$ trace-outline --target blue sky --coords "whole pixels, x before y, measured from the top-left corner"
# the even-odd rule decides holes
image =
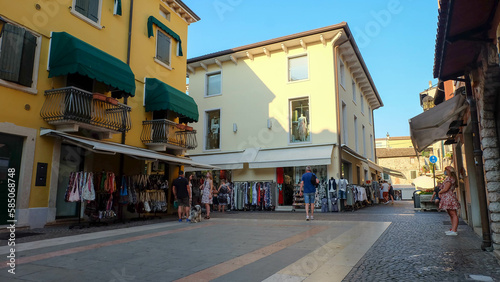
[[[374,111],[376,138],[384,138],[388,132],[392,137],[401,136],[410,136],[408,120],[422,112],[418,93],[426,89],[430,80],[435,84],[433,77],[434,50],[437,26],[438,5],[436,0],[419,1],[415,0],[355,0],[347,1],[325,0],[308,1],[282,0],[183,0],[202,20],[189,26],[187,58],[190,58],[265,40],[339,23],[343,21],[348,23],[385,106]]]

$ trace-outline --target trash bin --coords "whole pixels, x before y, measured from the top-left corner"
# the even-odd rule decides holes
[[[421,190],[420,192],[420,190],[416,190],[415,192],[414,190],[413,196],[414,204],[414,208],[421,208],[420,195]]]

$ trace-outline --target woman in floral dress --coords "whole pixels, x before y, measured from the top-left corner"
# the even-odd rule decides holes
[[[206,210],[206,214],[205,219],[210,219],[210,206],[213,202],[212,196],[213,184],[213,180],[210,172],[207,172],[205,180],[203,184],[203,193],[201,203],[205,204]]]
[[[450,166],[447,166],[444,173],[447,177],[442,184],[442,188],[438,194],[441,200],[439,206],[440,209],[446,210],[450,217],[452,227],[451,230],[444,232],[450,236],[454,236],[458,235],[457,230],[459,221],[458,216],[458,211],[461,207],[456,196],[455,192],[458,182],[454,168]]]

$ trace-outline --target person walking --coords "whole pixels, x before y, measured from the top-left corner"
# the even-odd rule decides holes
[[[391,204],[394,204],[395,195],[393,186],[390,183],[389,186],[389,190],[388,194],[389,196],[389,200],[391,200]]]
[[[210,219],[210,206],[213,202],[212,189],[213,191],[213,180],[210,172],[207,172],[206,177],[203,184],[202,195],[202,199],[200,203],[205,204],[206,210],[206,214],[205,219]]]
[[[226,184],[226,179],[221,179],[221,181],[222,183],[217,191],[218,191],[218,204],[219,202],[218,209],[220,213],[222,207],[223,214],[225,211],[225,207],[227,206],[228,202],[228,195],[231,191],[228,184]]]
[[[438,194],[441,200],[439,205],[439,209],[446,210],[450,217],[452,228],[444,233],[449,236],[454,236],[458,235],[457,230],[459,221],[457,212],[461,207],[459,202],[456,196],[455,191],[458,183],[456,175],[455,170],[452,166],[447,166],[444,173],[447,178],[443,181],[441,189]]]
[[[384,180],[382,184],[382,193],[384,204],[388,204],[389,188],[389,184]]]
[[[310,166],[306,166],[306,172],[302,176],[302,180],[300,184],[300,196],[304,196],[305,207],[306,211],[306,221],[313,220],[314,218],[314,203],[315,199],[316,185],[319,184],[319,180],[314,173],[312,173]],[[309,216],[309,208],[311,208]]]
[[[181,169],[179,172],[179,177],[174,180],[172,184],[173,192],[175,199],[178,203],[178,210],[179,222],[182,222],[183,215],[185,215],[187,219],[186,220],[187,222],[191,221],[189,219],[190,208],[191,192],[189,181],[184,177],[184,173]]]

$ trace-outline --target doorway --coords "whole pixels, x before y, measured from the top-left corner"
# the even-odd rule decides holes
[[[6,203],[5,208],[2,209],[0,213],[0,225],[4,225],[7,224],[7,220],[12,220],[15,219],[9,216],[9,210],[16,208],[16,204],[19,180],[21,161],[24,139],[24,137],[13,135],[0,133],[0,199],[1,203]]]

